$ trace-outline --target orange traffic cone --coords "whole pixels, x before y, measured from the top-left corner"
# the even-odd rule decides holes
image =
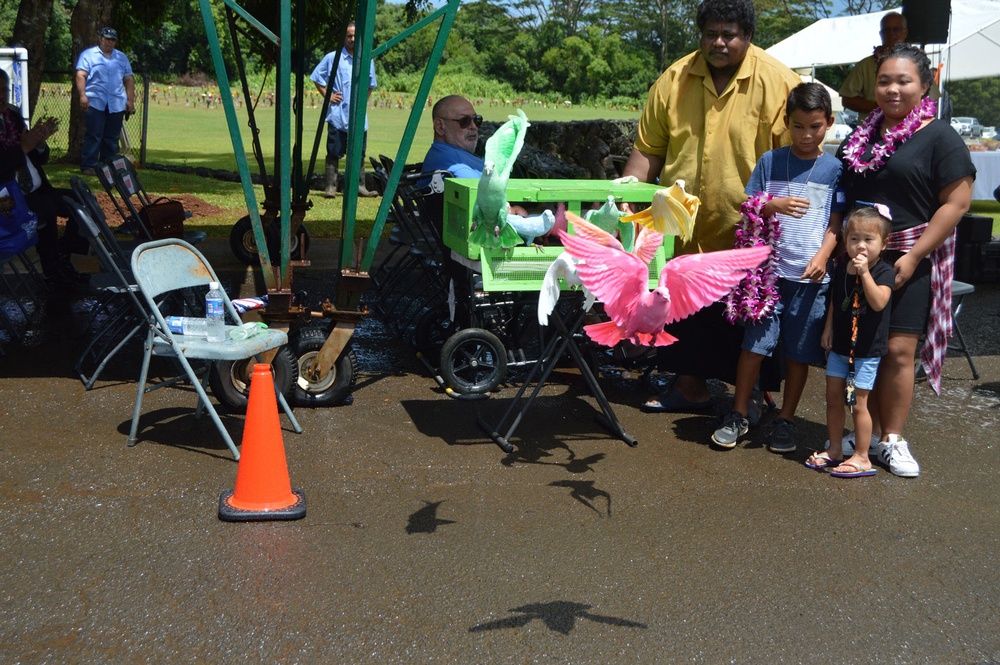
[[[268,364],[260,363],[254,365],[240,458],[234,491],[221,494],[219,504],[219,518],[224,521],[287,520],[303,518],[306,513],[305,498],[301,491],[291,489],[282,437],[271,369]]]

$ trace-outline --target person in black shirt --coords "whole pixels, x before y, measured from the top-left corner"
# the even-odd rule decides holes
[[[818,469],[831,467],[831,476],[852,477],[876,474],[868,458],[872,421],[867,406],[869,392],[874,386],[880,360],[887,350],[889,333],[890,303],[894,278],[893,268],[879,257],[886,245],[891,229],[891,223],[875,207],[866,206],[853,209],[844,224],[843,235],[848,258],[839,262],[831,282],[831,295],[821,345],[830,352],[827,362],[827,424],[830,443],[828,451],[814,454],[806,462],[807,466]],[[841,462],[845,400],[852,410],[856,436],[855,448],[852,457]]]
[[[841,147],[844,169],[841,181],[848,203],[867,201],[888,206],[893,231],[883,259],[894,268],[895,276],[888,348],[879,369],[876,388],[870,398],[874,432],[878,434],[871,451],[895,476],[917,477],[921,471],[903,435],[914,394],[914,358],[922,335],[926,340],[920,352],[930,388],[940,391],[941,371],[951,325],[951,283],[954,267],[955,227],[970,206],[975,169],[962,138],[945,122],[935,119],[935,103],[927,96],[934,77],[928,57],[916,47],[897,43],[879,62],[876,83],[878,107]]]

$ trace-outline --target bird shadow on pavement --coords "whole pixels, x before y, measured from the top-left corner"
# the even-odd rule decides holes
[[[571,460],[563,464],[572,474],[587,471],[598,458],[577,459],[569,446],[574,442],[607,441],[609,445],[624,445],[598,424],[594,417],[601,411],[581,396],[566,394],[557,386],[551,390],[560,390],[561,394],[540,394],[523,415],[510,439],[515,448],[512,460],[527,463],[539,463],[558,449],[568,450]],[[512,392],[509,396],[473,401],[446,399],[424,400],[405,400],[400,402],[419,431],[426,436],[442,439],[448,446],[492,444],[490,436],[476,423],[479,419],[506,436],[517,414],[505,417],[513,396]],[[522,399],[517,408],[522,409],[527,401]]]
[[[632,620],[590,612],[592,605],[564,600],[528,604],[508,610],[511,616],[478,624],[469,628],[469,633],[475,633],[494,630],[524,627],[536,620],[541,621],[549,630],[565,635],[569,635],[580,619],[617,627],[647,629],[646,624]]]
[[[444,501],[437,501],[433,502],[424,500],[424,506],[413,513],[409,516],[405,530],[407,534],[428,534],[435,533],[438,527],[458,523],[453,520],[441,519],[437,517],[438,510]]]

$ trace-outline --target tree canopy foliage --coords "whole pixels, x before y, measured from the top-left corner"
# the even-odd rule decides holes
[[[651,84],[669,63],[699,46],[695,22],[696,0],[472,0],[461,5],[443,55],[438,81],[447,81],[453,91],[479,96],[489,89],[577,102],[601,99],[639,104]],[[47,71],[71,69],[77,50],[94,42],[95,23],[107,16],[120,33],[119,47],[128,52],[136,67],[163,81],[213,70],[198,0],[51,0],[51,10],[45,21],[35,21],[29,29],[44,31],[44,67]],[[753,42],[765,48],[832,13],[830,0],[754,0],[759,16]],[[380,57],[375,65],[383,86],[413,90],[433,49],[436,27],[425,28]],[[345,0],[304,2],[307,68],[337,46],[356,3]],[[1000,124],[1000,82],[985,80],[951,84],[956,114],[977,116],[987,124]],[[409,0],[405,5],[379,0],[375,30],[376,47],[435,9],[429,0]],[[243,56],[251,75],[264,76],[276,58],[276,47],[249,30],[242,30]],[[37,0],[21,0],[0,5],[0,43],[12,44],[18,9],[48,7]],[[241,5],[266,25],[277,30],[279,3],[274,0],[242,0]],[[847,0],[847,14],[876,11],[898,3],[893,0]],[[211,0],[225,54],[233,47],[221,0]],[[819,73],[836,89],[848,68]]]

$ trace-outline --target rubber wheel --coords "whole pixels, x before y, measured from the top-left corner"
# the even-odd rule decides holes
[[[249,215],[243,217],[235,223],[231,231],[229,239],[231,249],[236,258],[246,265],[255,265],[259,263],[257,243],[253,233],[252,223]],[[268,242],[268,248],[272,258],[272,264],[279,264],[278,255],[280,251],[280,237],[279,239],[280,218],[276,216],[274,222],[269,225],[265,232]],[[299,234],[303,236],[303,247],[308,253],[309,241],[308,232],[304,225],[300,225],[300,233],[291,238],[290,247],[290,260],[297,260],[301,258],[301,253],[299,249]]]
[[[258,263],[258,255],[257,244],[253,232],[252,223],[248,214],[235,223],[231,231],[229,239],[231,249],[238,260],[247,265],[254,265]]]
[[[349,396],[357,378],[357,359],[352,347],[348,344],[327,375],[321,379],[311,379],[311,368],[328,336],[327,332],[324,328],[308,327],[299,330],[290,343],[297,357],[297,377],[294,389],[294,398],[297,405],[305,407],[325,407],[342,403]]]
[[[439,352],[445,341],[456,332],[457,323],[450,318],[449,307],[447,303],[441,303],[428,310],[418,321],[413,334],[413,345],[420,352],[426,354]]]
[[[212,364],[209,379],[212,392],[219,401],[229,409],[236,412],[246,412],[250,386],[245,380],[252,372],[253,366],[257,361],[253,358],[237,361],[219,361]],[[292,394],[292,390],[298,376],[298,366],[295,355],[287,345],[279,348],[271,363],[276,386],[288,400]]]
[[[455,391],[462,394],[478,394],[492,391],[505,377],[507,365],[506,352],[502,343],[494,334],[480,328],[468,328],[457,332],[446,340],[441,350],[441,361],[440,372],[446,383]]]
[[[304,251],[308,255],[309,241],[309,236],[308,231],[304,225],[300,224],[298,232],[290,238],[290,260],[301,260]],[[272,265],[280,265],[280,217],[276,217],[274,222],[268,228],[266,232],[269,253],[272,261]]]

